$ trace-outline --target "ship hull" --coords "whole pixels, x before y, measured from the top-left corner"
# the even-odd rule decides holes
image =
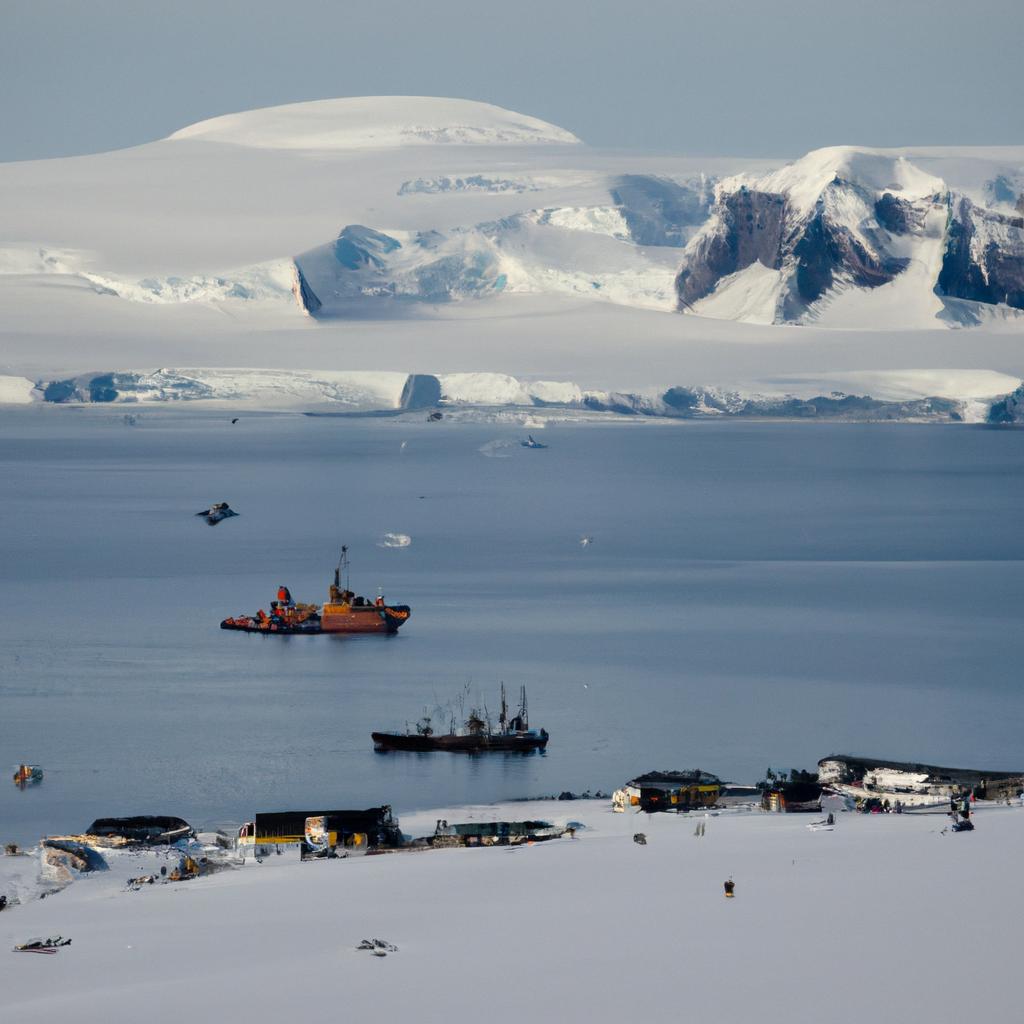
[[[321,616],[293,622],[274,616],[264,620],[246,616],[222,620],[221,629],[270,635],[370,634],[374,633],[395,634],[412,613],[408,606],[381,606],[369,605],[365,607],[354,607],[344,611],[325,611]]]
[[[410,616],[409,606],[379,606],[352,607],[344,611],[333,611],[328,604],[321,615],[321,633],[395,633]]]
[[[545,749],[549,736],[545,734],[519,734],[488,736],[465,736],[453,735],[425,736],[418,734],[390,734],[374,732],[372,738],[376,749],[384,751],[388,750],[425,752],[432,751],[445,751],[470,753],[491,752],[528,752]]]

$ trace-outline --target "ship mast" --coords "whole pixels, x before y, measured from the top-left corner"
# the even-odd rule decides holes
[[[504,684],[502,681],[501,686],[501,707],[499,721],[500,732],[504,734],[508,732],[508,721],[506,695]]]
[[[344,567],[346,580],[345,587],[346,591],[350,589],[349,565],[347,552],[348,552],[347,545],[342,545],[338,564],[335,571],[334,582],[336,588],[340,588],[340,571]]]
[[[522,727],[526,732],[529,729],[527,703],[525,683],[521,686],[520,701],[520,710],[519,715],[522,720]]]

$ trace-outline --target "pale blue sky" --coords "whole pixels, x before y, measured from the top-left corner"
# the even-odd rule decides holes
[[[462,0],[165,0],[0,0],[0,160],[94,152],[151,141],[202,118],[248,108],[343,95],[392,94],[448,95],[487,101],[556,122],[594,145],[703,154],[795,155],[821,145],[1011,144],[1024,142],[1024,1],[1014,0],[513,0],[506,3]]]

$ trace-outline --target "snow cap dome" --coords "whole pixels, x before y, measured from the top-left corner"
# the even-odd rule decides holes
[[[172,140],[201,140],[264,149],[290,149],[328,150],[389,147],[412,145],[497,145],[580,144],[580,140],[571,133],[547,122],[485,103],[451,98],[386,96],[340,98],[288,104],[220,116],[185,127],[168,137]]]
[[[787,195],[792,209],[801,213],[809,213],[826,186],[837,178],[878,192],[890,191],[905,199],[925,197],[943,191],[946,186],[942,180],[921,170],[898,152],[849,146],[839,146],[814,150],[792,163],[761,177],[741,175],[723,180],[718,187],[722,191],[731,191],[742,185],[766,192]]]

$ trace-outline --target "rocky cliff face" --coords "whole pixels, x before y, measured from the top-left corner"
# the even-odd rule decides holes
[[[794,213],[786,195],[743,188],[720,196],[712,226],[698,237],[686,254],[676,282],[681,306],[685,308],[715,291],[721,279],[758,263],[764,267],[782,272],[785,278],[785,298],[780,307],[782,320],[797,319],[806,308],[818,300],[841,278],[859,287],[872,288],[887,283],[903,270],[909,260],[892,252],[890,235],[910,234],[919,228],[924,218],[924,210],[887,192],[876,200],[857,185],[837,179],[828,186],[810,214]],[[869,215],[846,223],[843,216],[851,206],[860,207]]]
[[[959,197],[951,202],[944,257],[937,282],[937,291],[943,295],[985,303],[1002,303],[1017,308],[1024,308],[1024,217],[1008,216],[978,207],[965,197]]]
[[[869,291],[894,282],[915,264],[912,287],[925,302],[930,292],[937,311],[942,297],[1024,309],[1024,217],[1014,215],[1010,201],[1019,200],[1006,179],[988,183],[987,192],[1006,212],[979,207],[902,157],[880,152],[843,148],[813,152],[794,164],[757,179],[735,178],[720,182],[708,222],[686,247],[676,281],[679,309],[700,314],[777,322],[800,322],[818,317],[821,304],[850,289]]]
[[[822,297],[841,275],[858,287],[873,288],[889,282],[906,267],[908,260],[890,251],[891,234],[908,233],[917,212],[909,203],[896,202],[886,207],[890,214],[898,210],[900,214],[887,218],[897,231],[888,231],[876,220],[859,220],[856,225],[843,222],[842,214],[851,196],[873,212],[878,202],[854,184],[838,180],[829,185],[810,218],[795,230],[791,252],[795,267],[796,294],[791,296],[786,308],[793,315],[798,315],[801,305],[809,305]]]
[[[1024,382],[1016,390],[993,403],[988,414],[988,422],[998,424],[1005,424],[1024,423]]]
[[[711,225],[698,236],[687,251],[676,284],[681,306],[687,307],[714,291],[720,279],[749,267],[756,261],[771,269],[779,269],[785,257],[786,229],[786,197],[779,194],[752,190],[742,186],[736,191],[722,194],[715,208]]]

